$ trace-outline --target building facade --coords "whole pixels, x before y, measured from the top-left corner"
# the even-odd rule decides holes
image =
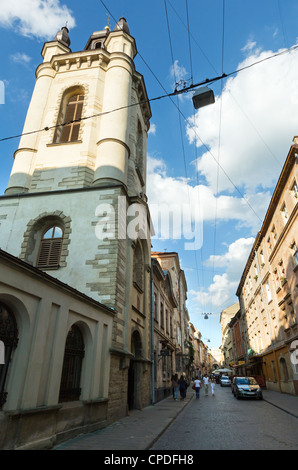
[[[173,291],[172,283],[172,279],[167,271],[163,271],[157,259],[152,258],[152,283],[153,305],[153,313],[152,317],[153,323],[153,354],[154,374],[153,381],[154,389],[153,394],[155,402],[159,401],[167,396],[171,394],[171,381],[172,375],[176,373],[181,374],[182,370],[176,370],[176,353],[179,347],[177,333],[177,313],[178,303]]]
[[[298,139],[296,136],[287,157],[269,206],[263,224],[252,249],[246,265],[237,291],[246,332],[245,336],[246,354],[249,359],[249,371],[264,375],[267,388],[274,390],[294,394],[298,394],[298,363],[296,350],[298,343],[298,232],[298,157]]]
[[[236,363],[236,357],[235,352],[233,346],[233,341],[232,334],[230,326],[230,322],[240,309],[240,305],[237,301],[236,303],[225,309],[221,311],[220,318],[220,322],[222,334],[222,348],[224,367],[229,368]]]
[[[151,254],[153,262],[156,260],[164,273],[168,276],[172,291],[171,297],[177,302],[177,304],[173,311],[173,325],[175,328],[174,334],[175,342],[175,351],[173,354],[174,359],[172,363],[173,369],[173,373],[180,375],[184,373],[189,380],[191,373],[190,374],[192,361],[191,358],[192,346],[190,345],[189,324],[189,315],[186,307],[187,293],[187,285],[185,275],[183,270],[181,270],[178,254],[175,252],[152,252]],[[154,293],[158,295],[158,288],[156,283]],[[163,306],[164,311],[165,306]]]
[[[55,368],[48,362],[54,382],[60,385],[63,357],[56,350],[64,351],[70,329],[74,324],[78,340],[95,350],[97,355],[86,354],[82,360],[85,380],[89,377],[103,348],[107,355],[105,374],[93,378],[94,386],[82,387],[59,407],[59,414],[73,414],[73,433],[83,431],[76,423],[82,419],[81,402],[97,402],[102,408],[103,423],[107,424],[127,415],[127,408],[141,408],[151,403],[151,240],[151,226],[146,194],[146,145],[151,113],[143,77],[135,70],[136,45],[125,19],[121,18],[112,32],[108,27],[91,35],[82,51],[72,52],[67,28],[62,28],[53,40],[44,44],[42,51],[43,62],[37,67],[35,85],[19,145],[14,156],[14,162],[6,192],[0,199],[0,249],[21,261],[26,271],[28,265],[34,270],[38,293],[37,270],[79,293],[98,313],[91,312],[86,327],[81,313],[64,310],[61,319],[57,312],[62,308],[51,291],[52,308],[42,299],[32,318],[16,314],[15,319],[19,333],[18,341],[23,352],[29,336],[34,336],[37,358],[41,343],[46,336],[44,357],[55,357]],[[38,410],[39,405],[54,407],[59,404],[59,387],[53,392],[49,380],[43,386],[43,391],[39,392],[40,378],[35,371],[29,403],[21,398],[10,402],[11,392],[1,408],[1,418],[6,419],[8,412],[22,413],[29,408]],[[3,324],[5,315],[16,310],[20,300],[15,289],[16,304],[7,301],[9,288],[5,282],[1,286],[0,298]],[[12,365],[11,374],[5,377],[7,391],[21,385],[14,372],[18,366]],[[55,313],[44,324],[45,329],[40,337],[36,336],[49,308]],[[59,346],[55,340],[56,322],[62,321],[65,327],[59,333]],[[34,366],[35,355],[26,351],[29,369]],[[34,424],[39,415],[32,413],[29,427],[34,435]],[[21,328],[23,322],[27,324],[28,330]],[[50,440],[55,441],[54,430]],[[28,430],[27,442],[31,442]],[[23,313],[27,309],[24,301]]]

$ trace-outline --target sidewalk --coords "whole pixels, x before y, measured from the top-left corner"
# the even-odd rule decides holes
[[[186,400],[180,401],[174,401],[171,396],[153,405],[148,406],[142,410],[132,410],[128,416],[118,421],[103,429],[90,434],[82,435],[54,447],[53,450],[146,450],[150,448],[159,437],[194,397],[194,393],[191,389],[187,394]]]
[[[101,430],[88,434],[79,436],[54,447],[53,450],[146,450],[151,448],[155,442],[180,413],[190,402],[195,396],[192,390],[189,390],[185,401],[174,401],[171,396],[153,405],[148,406],[142,410],[133,410],[130,415],[120,420]],[[269,390],[263,390],[263,397],[266,402],[298,418],[298,397]]]
[[[291,395],[273,391],[269,390],[263,390],[263,399],[269,403],[286,412],[298,418],[298,396]]]

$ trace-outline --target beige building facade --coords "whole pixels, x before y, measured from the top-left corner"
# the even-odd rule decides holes
[[[245,339],[247,347],[246,353],[250,363],[250,370],[256,373],[263,373],[268,388],[277,391],[294,394],[298,394],[298,367],[296,353],[298,334],[298,201],[298,138],[295,137],[273,195],[261,229],[256,239],[248,260],[237,291],[246,332]]]
[[[175,351],[173,354],[174,359],[172,363],[173,373],[177,373],[179,375],[183,373],[189,378],[190,372],[190,367],[191,347],[189,343],[190,336],[189,331],[189,314],[186,306],[187,294],[187,285],[184,271],[181,269],[179,259],[178,253],[174,252],[151,252],[151,258],[156,260],[164,273],[167,273],[171,285],[172,293],[171,295],[177,304],[173,311],[173,324],[175,331],[173,332],[175,340]],[[158,290],[156,285],[156,287],[156,293]]]
[[[239,302],[237,302],[223,310],[220,315],[220,322],[222,334],[222,346],[223,360],[223,364],[225,368],[230,368],[232,364],[236,363],[236,356],[233,347],[232,332],[231,334],[230,322],[235,315],[236,315],[240,308]]]
[[[38,269],[5,252],[0,251],[0,337],[5,346],[5,361],[0,367],[1,382],[0,395],[0,449],[44,449],[72,437],[78,433],[91,432],[108,424],[109,384],[113,320],[115,315],[114,311]]]
[[[105,346],[108,351],[108,368],[96,393],[74,396],[64,406],[81,416],[80,400],[106,400],[106,423],[112,422],[126,415],[128,408],[141,408],[151,403],[151,320],[150,316],[151,296],[151,236],[152,230],[146,194],[146,145],[151,113],[143,77],[135,70],[136,45],[125,19],[121,18],[113,30],[106,28],[91,35],[82,51],[72,52],[67,27],[59,31],[53,41],[45,43],[42,52],[43,62],[36,68],[36,81],[19,146],[14,155],[14,162],[6,192],[0,199],[0,247],[5,252],[67,286],[97,304],[99,322],[105,308],[114,313],[109,319]],[[27,402],[22,400],[12,406],[10,402],[3,403],[0,413],[5,416],[8,411],[22,412],[28,408]],[[54,326],[48,330],[48,341],[55,352]],[[90,375],[95,359],[90,356],[83,357]],[[57,362],[55,381],[60,382],[63,359]],[[65,349],[65,330],[60,335],[59,349]],[[31,380],[32,394],[38,393],[38,380]],[[57,389],[55,399],[51,395],[51,406],[58,405]],[[102,349],[102,338],[99,334],[96,348]],[[11,374],[7,379],[9,388],[13,387]],[[72,323],[65,314],[65,325]],[[85,335],[79,324],[80,335]],[[34,429],[33,417],[30,428]],[[4,290],[1,295],[6,299]]]
[[[179,347],[177,333],[177,313],[178,303],[173,291],[172,280],[168,272],[162,269],[157,259],[152,258],[152,278],[153,312],[152,318],[153,322],[153,333],[154,375],[153,379],[154,389],[154,402],[159,401],[172,393],[172,386],[171,382],[172,376],[176,373],[181,375],[182,370],[176,370],[176,354]]]

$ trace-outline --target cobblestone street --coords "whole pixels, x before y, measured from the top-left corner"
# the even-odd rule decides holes
[[[230,386],[223,388],[217,385],[215,391],[215,396],[205,397],[203,389],[199,400],[193,399],[154,445],[150,450],[253,450],[298,450],[298,419],[273,405],[265,400],[260,401],[250,400],[238,400],[232,395]]]

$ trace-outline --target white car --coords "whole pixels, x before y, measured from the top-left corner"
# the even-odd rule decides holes
[[[222,376],[220,379],[220,383],[221,387],[226,386],[231,386],[231,381],[229,377],[227,376]]]

